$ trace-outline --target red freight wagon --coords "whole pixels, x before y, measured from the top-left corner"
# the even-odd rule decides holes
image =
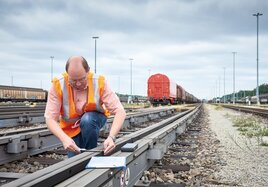
[[[154,105],[159,104],[168,104],[187,103],[192,103],[199,102],[199,100],[194,96],[186,91],[185,90],[184,88],[177,84],[171,81],[166,75],[157,73],[149,77],[148,82],[148,86],[147,93],[149,101]]]
[[[187,101],[186,100],[186,91],[179,85],[177,85],[177,97],[178,101],[183,102]]]
[[[166,75],[161,74],[157,73],[159,74],[155,74],[149,77],[148,81],[148,85],[147,94],[149,99],[152,104],[156,104],[160,103],[163,104],[167,104],[171,103],[172,104],[176,102],[177,102],[177,87],[176,83],[172,82]]]

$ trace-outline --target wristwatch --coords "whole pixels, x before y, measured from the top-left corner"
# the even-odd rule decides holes
[[[109,137],[115,142],[116,141],[116,137],[111,135],[107,136]]]

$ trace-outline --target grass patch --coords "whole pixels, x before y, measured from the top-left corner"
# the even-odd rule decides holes
[[[263,146],[267,146],[268,148],[268,143],[266,142],[261,142],[260,145]]]
[[[250,138],[254,137],[258,138],[257,139],[259,143],[259,137],[261,137],[261,136],[260,132],[258,128],[247,128],[247,131],[245,131],[241,132],[241,134],[246,136]]]
[[[132,104],[124,103],[122,104],[124,108],[138,108],[136,109],[141,108],[147,108],[151,105],[150,104],[146,103],[140,103],[138,104],[134,103]]]
[[[232,117],[233,126],[236,127],[238,127],[237,130],[240,131],[240,134],[245,136],[249,138],[256,138],[258,143],[258,145],[267,146],[268,143],[264,142],[263,140],[263,136],[268,136],[268,129],[260,126],[260,122],[256,119],[251,116],[234,116],[236,117]]]
[[[248,128],[243,127],[239,127],[238,130],[244,133],[248,131]]]
[[[262,131],[262,135],[264,136],[268,136],[268,129],[267,128],[263,128]]]
[[[236,117],[232,119],[233,122],[235,127],[251,127],[253,128],[257,126],[258,125],[258,121],[255,119],[251,117],[242,117],[238,116],[240,117]]]
[[[215,105],[215,110],[222,110],[224,108],[222,106],[218,105],[216,107]]]

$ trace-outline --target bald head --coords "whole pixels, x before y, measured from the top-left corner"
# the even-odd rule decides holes
[[[68,74],[68,79],[69,83],[74,89],[81,90],[85,90],[87,87],[87,76],[89,71],[89,67],[86,60],[81,56],[74,56],[69,58],[66,64],[66,71]]]
[[[75,71],[82,70],[79,68],[83,68],[85,72],[88,72],[89,71],[89,67],[87,61],[81,56],[73,56],[69,58],[66,64],[65,69],[68,74],[69,74],[69,71]]]

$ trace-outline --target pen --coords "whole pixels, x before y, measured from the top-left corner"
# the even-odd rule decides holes
[[[83,152],[103,152],[103,150],[89,149],[89,150],[84,148],[80,148],[80,150],[81,154]]]

